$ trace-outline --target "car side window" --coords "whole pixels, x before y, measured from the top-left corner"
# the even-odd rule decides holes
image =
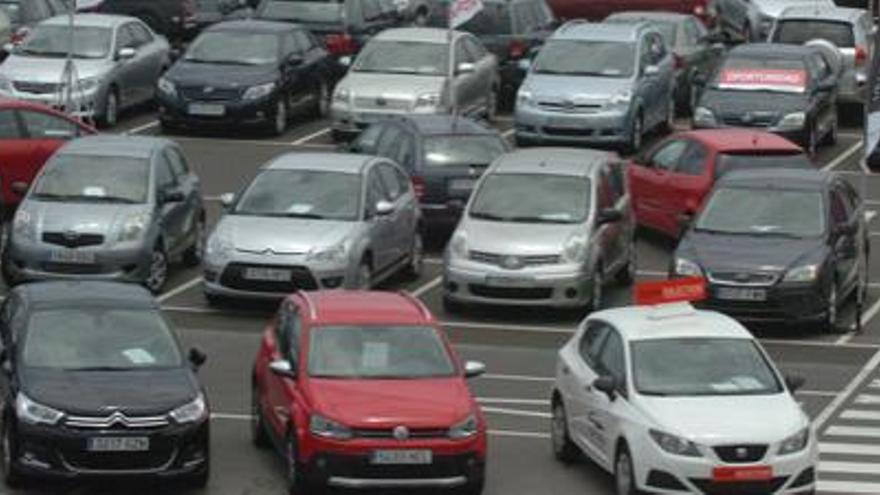
[[[382,11],[381,6],[377,0],[363,0],[361,3],[362,13],[363,11],[363,17],[365,21],[374,21],[379,19],[382,15]]]
[[[131,24],[126,24],[118,28],[117,32],[116,45],[116,52],[123,48],[134,48],[136,47],[134,39],[131,30],[127,27]]]
[[[377,167],[374,167],[369,173],[367,179],[367,191],[366,198],[367,198],[365,207],[366,211],[366,218],[370,218],[374,215],[376,204],[380,201],[388,201],[389,199],[378,173]]]
[[[153,41],[153,36],[146,27],[142,24],[138,22],[133,22],[128,25],[129,29],[131,30],[131,34],[135,42],[138,47],[145,45]]]
[[[656,168],[669,171],[673,169],[683,154],[687,147],[688,142],[681,140],[674,140],[667,143],[654,153],[650,160],[650,164]]]
[[[386,127],[381,124],[374,124],[369,127],[358,136],[354,143],[354,148],[356,152],[363,153],[368,153],[370,154],[375,153],[380,135]]]
[[[831,189],[830,194],[830,209],[831,219],[834,225],[839,225],[846,224],[849,218],[847,210],[843,199],[838,189],[836,187]]]
[[[400,198],[406,191],[405,184],[401,183],[394,167],[387,164],[382,164],[377,167],[379,175],[389,200],[393,202]]]
[[[470,37],[463,38],[464,47],[474,61],[480,60],[486,56],[487,52],[485,48],[475,39]]]
[[[157,161],[156,174],[156,191],[165,191],[174,187],[176,182],[168,161],[167,157],[163,157]]]
[[[460,39],[456,42],[455,51],[455,61],[456,65],[464,63],[473,63],[476,61],[473,56],[465,47],[464,39]]]
[[[640,70],[644,70],[645,67],[652,64],[651,55],[650,45],[649,40],[647,36],[643,36],[640,41],[639,50],[639,58]]]
[[[624,165],[621,163],[610,163],[608,166],[608,179],[613,192],[617,199],[622,198],[626,193],[626,181],[624,171]]]
[[[624,346],[622,339],[616,330],[609,328],[607,337],[598,357],[598,368],[601,373],[613,376],[615,379],[619,388],[625,391],[626,381],[626,367]]]
[[[296,30],[293,34],[297,44],[300,48],[303,53],[306,53],[314,48],[314,44],[311,38],[308,33],[303,30]]]
[[[284,34],[282,40],[282,50],[284,55],[287,56],[293,54],[298,54],[302,52],[302,50],[297,37],[295,34],[295,31],[291,31]]]
[[[684,28],[686,36],[687,46],[693,46],[698,44],[700,39],[704,36],[704,32],[696,21],[692,18],[688,18],[684,24]]]
[[[616,198],[613,189],[610,185],[606,172],[599,173],[599,178],[597,186],[597,205],[600,210],[605,209],[614,208],[616,202]]]
[[[402,132],[396,125],[389,125],[378,140],[375,150],[377,155],[389,158],[394,159]]]
[[[183,178],[189,174],[189,170],[184,158],[183,158],[178,150],[168,147],[164,152],[165,157],[169,164],[174,175],[179,178]]]
[[[277,322],[275,328],[275,339],[278,352],[282,357],[291,361],[295,362],[298,356],[301,330],[301,319],[296,306],[286,301],[279,310]]]
[[[16,139],[21,139],[24,137],[16,115],[16,112],[12,110],[4,110],[0,112],[0,139],[5,139],[9,140]]]
[[[706,160],[708,152],[703,146],[695,142],[691,142],[682,154],[675,168],[675,172],[685,175],[696,176],[701,176],[705,174],[706,170]]]
[[[647,38],[649,43],[650,55],[650,63],[655,65],[661,62],[666,55],[667,51],[666,46],[661,36],[655,33],[650,33]]]
[[[414,169],[415,147],[415,142],[413,136],[407,133],[404,133],[399,141],[399,145],[395,154],[394,159],[399,165],[410,171]]]
[[[583,334],[579,343],[579,353],[582,359],[591,367],[595,367],[599,351],[606,336],[608,328],[604,323],[596,321],[591,321],[587,323],[587,327]]]
[[[59,117],[41,112],[26,110],[22,110],[19,114],[21,117],[28,137],[32,139],[49,139],[64,140],[71,139],[79,135],[79,128],[77,125]]]
[[[859,197],[854,188],[847,182],[841,181],[839,184],[841,196],[848,214],[848,218],[852,219],[854,215],[858,213],[860,201],[859,202]]]

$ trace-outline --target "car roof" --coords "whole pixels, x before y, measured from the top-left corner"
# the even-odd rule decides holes
[[[489,173],[534,173],[588,177],[592,176],[597,166],[616,159],[617,155],[612,152],[588,149],[580,149],[557,147],[536,147],[516,150],[500,156],[492,165]]]
[[[159,137],[126,135],[106,135],[100,134],[98,135],[81,137],[70,141],[60,149],[58,153],[69,154],[79,154],[101,156],[110,156],[140,158],[149,158],[157,150],[173,144],[171,140]]]
[[[12,293],[20,296],[29,305],[43,308],[75,305],[79,307],[102,306],[107,306],[127,308],[150,308],[157,309],[159,306],[154,297],[140,284],[104,281],[69,280],[71,281],[45,281],[22,284],[13,289]]]
[[[448,30],[441,28],[417,27],[409,27],[405,28],[398,28],[386,29],[371,39],[386,41],[415,41],[442,44],[447,44],[448,40]],[[455,37],[459,36],[464,33],[460,31],[453,31]]]
[[[299,27],[299,25],[285,22],[279,22],[267,20],[255,19],[237,20],[225,21],[214,24],[205,29],[206,32],[223,31],[235,31],[259,33],[283,33]]]
[[[784,151],[803,151],[801,147],[783,137],[773,133],[737,128],[726,128],[724,129],[706,129],[686,131],[676,135],[687,138],[692,138],[710,146],[720,152],[761,150]]]
[[[734,319],[719,312],[696,309],[688,303],[674,303],[651,306],[632,306],[603,310],[592,314],[587,321],[600,320],[613,325],[620,333],[625,341],[629,341],[672,338],[727,338],[749,340],[754,340],[752,334]]]
[[[603,40],[612,41],[634,41],[638,39],[639,34],[644,28],[649,26],[649,23],[642,22],[630,23],[591,23],[577,20],[569,22],[558,28],[552,36],[555,39]]]
[[[262,170],[310,170],[357,174],[361,172],[364,166],[373,161],[376,157],[368,155],[334,152],[303,152],[293,151],[277,156],[262,166]]]
[[[610,14],[606,20],[609,18],[622,19],[643,20],[666,21],[680,22],[692,16],[691,15],[676,12],[654,11],[621,11]]]
[[[486,126],[472,119],[464,117],[447,115],[409,115],[399,118],[403,121],[413,127],[422,135],[441,135],[464,134],[498,135],[497,131]]]
[[[106,27],[111,28],[127,22],[137,20],[136,18],[128,16],[115,15],[91,13],[80,13],[74,15],[74,23],[76,26],[95,27]],[[49,25],[60,25],[67,26],[69,23],[69,16],[66,14],[50,17],[39,24]]]
[[[321,325],[336,324],[394,324],[399,325],[434,324],[435,320],[424,304],[416,298],[404,292],[348,290],[338,289],[310,292],[301,291],[295,294],[300,296],[305,302],[308,309],[308,317],[312,323]]]
[[[803,4],[797,4],[789,7],[783,10],[778,19],[802,19],[836,21],[857,22],[859,18],[866,14],[865,9],[850,8],[819,4],[815,5]]]
[[[760,189],[792,189],[818,191],[824,190],[835,175],[830,172],[819,170],[779,168],[735,170],[723,175],[715,187],[744,187]]]
[[[784,58],[801,59],[816,52],[818,48],[801,45],[775,43],[748,43],[738,45],[728,52],[728,57],[747,58],[768,58],[775,59]]]

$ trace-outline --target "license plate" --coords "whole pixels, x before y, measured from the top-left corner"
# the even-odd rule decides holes
[[[432,452],[429,450],[377,450],[372,452],[370,460],[371,464],[388,465],[423,465],[432,463]]]
[[[148,451],[150,442],[148,437],[93,437],[88,440],[87,450],[94,452],[139,452]]]
[[[69,249],[71,250],[62,250],[52,251],[50,255],[50,260],[54,262],[76,264],[95,264],[95,254],[91,251],[84,251]]]
[[[713,470],[713,481],[722,483],[727,482],[744,482],[767,481],[773,479],[773,472],[772,467],[768,466],[726,467],[715,467]]]
[[[716,296],[720,299],[742,301],[765,301],[767,297],[766,289],[740,288],[730,288],[724,287],[716,289]]]
[[[454,179],[449,181],[448,185],[448,189],[450,193],[470,193],[473,189],[476,181],[473,179]]]
[[[486,281],[487,285],[499,287],[529,287],[535,284],[534,278],[524,277],[502,276],[487,276]]]
[[[217,104],[202,104],[194,103],[189,105],[188,111],[190,115],[213,116],[223,116],[225,113],[225,106]]]
[[[581,129],[586,128],[581,121],[573,119],[561,119],[550,119],[549,124],[547,124],[551,127],[571,129]]]
[[[245,279],[252,280],[266,281],[285,282],[290,280],[292,272],[290,270],[266,268],[246,268],[243,275]]]

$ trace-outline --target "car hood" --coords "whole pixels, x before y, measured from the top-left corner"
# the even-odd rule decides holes
[[[12,54],[0,66],[0,75],[15,81],[19,80],[31,82],[54,83],[59,83],[65,66],[65,58],[59,58],[23,57]],[[77,59],[74,61],[77,76],[81,79],[92,78],[102,76],[113,68],[113,63],[105,59],[93,60]]]
[[[653,397],[641,396],[639,405],[643,413],[653,419],[658,428],[703,445],[718,445],[742,443],[776,443],[796,433],[809,424],[803,412],[788,393],[755,396],[743,395],[724,397]]]
[[[81,233],[93,233],[108,236],[121,229],[126,220],[134,216],[151,213],[150,206],[141,204],[134,205],[111,203],[77,203],[28,200],[22,207],[29,213],[36,227],[37,232],[60,232],[73,231]]]
[[[441,93],[443,89],[445,80],[444,76],[424,76],[393,74],[367,73],[350,71],[339,84],[340,87],[349,88],[356,97],[394,97],[415,100],[419,95],[427,93]]]
[[[264,217],[240,215],[225,215],[217,226],[213,235],[217,235],[229,240],[234,248],[238,250],[263,253],[267,248],[277,254],[304,254],[316,247],[328,247],[336,245],[346,240],[356,227],[356,222],[328,220]]]
[[[606,101],[615,95],[632,88],[632,81],[627,78],[619,78],[576,76],[565,76],[530,73],[526,82],[523,86],[537,99],[543,99],[552,101],[556,99],[568,99],[577,103],[581,101]]]
[[[808,107],[809,98],[806,93],[791,93],[708,89],[703,95],[700,100],[699,106],[705,107],[717,114],[721,113],[732,114],[741,114],[749,112],[764,112],[784,114],[803,111]]]
[[[224,64],[194,63],[181,60],[174,64],[164,77],[176,84],[183,86],[199,86],[210,85],[218,87],[244,87],[271,82],[278,79],[278,71],[274,65],[238,65]]]
[[[114,409],[130,415],[162,415],[194,399],[200,390],[199,385],[189,371],[183,368],[160,370],[115,371],[78,371],[25,368],[21,374],[21,387],[25,394],[36,402],[73,414],[86,415],[103,415]]]
[[[582,224],[544,224],[501,222],[477,220],[468,218],[459,229],[466,235],[467,249],[502,254],[529,255],[552,255],[561,253],[565,242],[577,232],[583,229]]]
[[[819,239],[786,239],[770,236],[758,236],[709,234],[691,231],[685,237],[676,251],[677,255],[694,261],[704,269],[710,271],[745,271],[780,272],[804,264],[815,262],[821,257],[826,248]]]
[[[356,380],[310,379],[306,390],[316,411],[353,428],[391,428],[400,424],[412,428],[447,428],[464,419],[474,408],[470,393],[460,377],[450,378],[407,380]]]

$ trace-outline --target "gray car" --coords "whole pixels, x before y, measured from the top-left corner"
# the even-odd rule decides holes
[[[336,86],[331,107],[333,137],[339,139],[358,133],[370,123],[387,116],[411,113],[422,114],[450,114],[454,106],[462,115],[494,118],[499,88],[497,60],[473,34],[457,31],[452,32],[452,49],[450,49],[448,30],[436,28],[398,28],[384,31],[370,40],[352,64],[347,74]],[[454,100],[450,101],[447,81],[450,70],[450,53],[454,53],[452,60],[454,74],[451,86]]]
[[[157,78],[169,66],[170,46],[166,39],[156,34],[145,24],[136,18],[98,14],[77,14],[75,18],[73,39],[76,82],[72,96],[76,106],[71,113],[83,118],[93,119],[109,127],[115,125],[119,111],[154,99]],[[57,16],[40,23],[21,44],[17,45],[0,67],[0,95],[59,107],[64,101],[64,75],[65,59],[71,45],[67,16]]]
[[[460,310],[463,303],[483,303],[522,306],[601,307],[603,288],[612,276],[627,284],[633,280],[636,268],[634,238],[634,221],[622,167],[615,153],[564,148],[534,148],[503,155],[494,162],[480,180],[445,252],[443,281],[444,303],[450,311]]]
[[[199,265],[204,244],[205,218],[198,178],[191,172],[179,146],[168,139],[136,136],[90,136],[71,141],[59,150],[46,164],[16,212],[2,264],[4,280],[10,285],[31,280],[78,278],[139,282],[155,293],[161,290],[167,279],[171,259],[180,256],[187,266]]]
[[[872,60],[876,27],[865,9],[846,8],[830,6],[813,6],[801,5],[786,9],[778,18],[769,36],[770,42],[800,45],[818,39],[823,39],[833,44],[840,53],[842,66],[838,87],[838,101],[842,103],[864,103],[867,95],[868,69]]]
[[[766,40],[775,20],[786,8],[796,5],[803,5],[816,6],[825,5],[834,6],[834,0],[713,0],[713,5],[717,13],[717,23],[716,28],[730,39],[738,41],[762,41]]]
[[[369,288],[403,269],[416,276],[421,270],[423,249],[420,210],[409,178],[403,169],[387,159],[361,155],[329,153],[288,153],[274,159],[262,167],[250,184],[235,198],[231,193],[224,196],[226,212],[209,237],[204,264],[204,291],[209,302],[216,303],[226,298],[280,298],[294,291],[341,288]]]

